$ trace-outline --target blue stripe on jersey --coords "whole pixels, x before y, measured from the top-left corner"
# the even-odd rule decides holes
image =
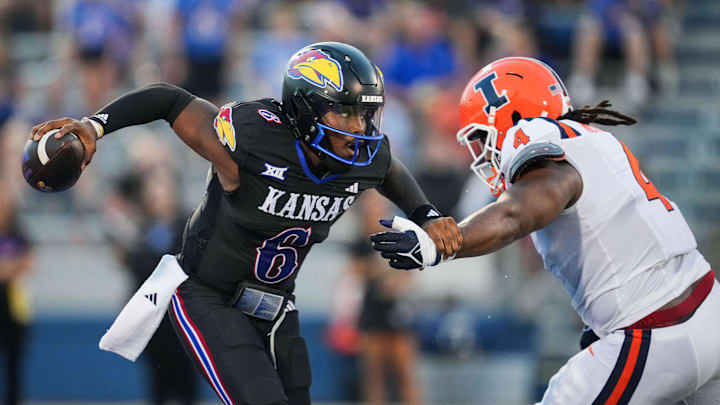
[[[570,126],[565,124],[562,125],[557,121],[553,119],[545,117],[538,117],[538,119],[541,119],[546,121],[556,126],[560,132],[561,136],[561,139],[566,139],[570,138],[570,137],[563,127],[569,128],[575,134],[572,137],[581,136],[580,132],[579,132]]]

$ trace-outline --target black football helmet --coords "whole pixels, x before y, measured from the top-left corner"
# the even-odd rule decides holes
[[[347,165],[358,166],[365,166],[370,164],[378,150],[384,136],[380,131],[384,104],[384,85],[381,71],[357,48],[343,43],[335,42],[323,42],[310,45],[300,50],[291,57],[286,67],[282,95],[283,106],[289,116],[295,136],[310,147],[323,159],[328,156]],[[365,132],[361,134],[347,132],[339,128],[332,127],[321,121],[322,116],[331,111],[346,116],[362,117],[365,123]],[[339,156],[332,149],[327,139],[329,132],[335,132],[355,137],[354,155],[349,159]]]

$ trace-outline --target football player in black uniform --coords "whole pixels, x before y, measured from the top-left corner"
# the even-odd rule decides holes
[[[380,131],[384,100],[384,85],[381,71],[358,49],[342,43],[327,42],[310,45],[292,56],[285,71],[282,103],[271,99],[231,103],[220,108],[177,87],[164,84],[151,85],[123,95],[83,121],[66,118],[41,124],[32,129],[35,140],[51,129],[61,128],[59,135],[72,131],[84,141],[87,165],[96,149],[96,139],[124,127],[165,118],[183,141],[212,164],[205,198],[187,222],[182,253],[176,257],[188,277],[171,299],[169,314],[181,341],[219,397],[225,404],[309,404],[311,377],[305,342],[300,334],[293,293],[297,273],[311,246],[326,239],[330,228],[364,190],[376,188],[430,234],[444,257],[450,257],[461,247],[461,236],[453,218],[443,217],[430,204],[405,166],[391,155],[389,141]]]

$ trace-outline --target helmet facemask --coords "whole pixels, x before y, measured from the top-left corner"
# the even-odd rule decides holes
[[[491,106],[489,117],[490,125],[486,125],[475,123],[468,124],[457,133],[457,141],[462,145],[467,146],[473,159],[470,165],[470,169],[490,188],[492,194],[497,197],[506,189],[505,182],[500,169],[500,149],[498,146],[498,129],[493,125],[495,117],[496,108]],[[488,151],[490,154],[490,161],[487,160]]]
[[[328,123],[321,123],[322,118],[317,121],[317,135],[309,142],[309,146],[345,164],[353,166],[366,166],[370,164],[379,150],[384,135],[380,131],[383,112],[383,105],[366,106],[361,104],[347,105],[331,102],[319,104],[317,113],[319,117],[324,117],[331,113],[336,126],[332,126]],[[345,158],[339,155],[332,147],[329,139],[334,133],[354,138],[353,153],[352,158]],[[350,132],[346,129],[356,127],[363,133]],[[337,127],[342,125],[342,129]]]

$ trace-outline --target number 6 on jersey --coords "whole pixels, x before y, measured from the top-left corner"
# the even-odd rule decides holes
[[[296,247],[301,247],[306,245],[309,241],[310,236],[312,232],[312,228],[289,228],[279,233],[275,236],[264,241],[261,247],[256,248],[257,252],[255,264],[255,277],[260,281],[272,284],[278,283],[291,276],[298,266],[298,260]],[[280,263],[275,262],[280,259]]]

